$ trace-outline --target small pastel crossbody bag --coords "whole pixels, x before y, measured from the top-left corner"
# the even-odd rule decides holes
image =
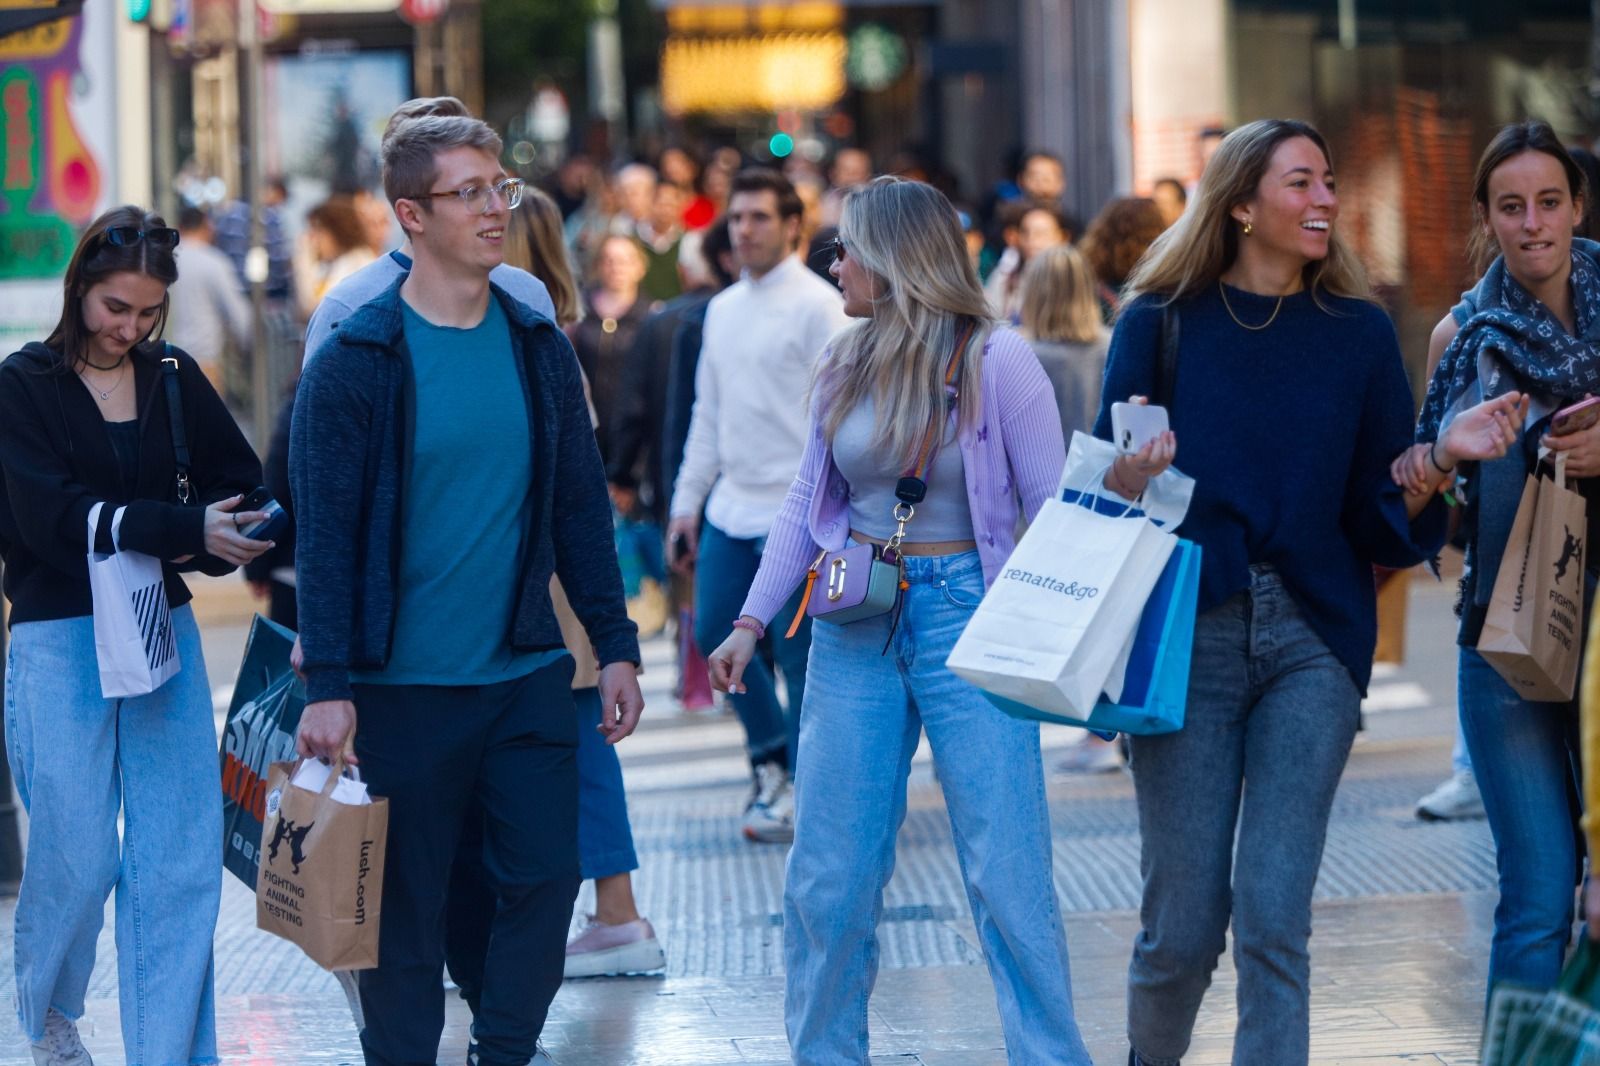
[[[970,320],[959,336],[945,376],[946,405],[938,411],[920,447],[915,465],[897,481],[893,515],[897,529],[885,545],[857,542],[837,551],[822,550],[807,572],[803,598],[785,636],[793,637],[805,615],[841,625],[897,611],[906,586],[899,548],[916,508],[927,496],[926,471],[949,415],[960,399],[956,383],[974,327]],[[817,595],[817,585],[823,584],[823,594]]]

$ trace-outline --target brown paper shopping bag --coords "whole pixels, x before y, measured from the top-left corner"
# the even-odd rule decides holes
[[[1566,485],[1564,453],[1556,456],[1554,477],[1540,478],[1537,471],[1527,479],[1476,649],[1523,698],[1538,701],[1563,701],[1572,699],[1580,660],[1586,544],[1586,512],[1583,497]]]
[[[388,819],[388,801],[377,797],[369,804],[355,805],[332,798],[344,766],[335,765],[320,793],[291,784],[298,762],[273,762],[269,772],[257,892],[257,927],[295,943],[314,961],[327,970],[373,969],[378,963],[379,928]]]

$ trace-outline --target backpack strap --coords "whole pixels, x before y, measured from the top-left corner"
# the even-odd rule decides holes
[[[1158,355],[1158,373],[1151,399],[1151,403],[1167,408],[1170,412],[1175,395],[1176,380],[1180,334],[1180,317],[1175,303],[1169,302],[1163,306]]]

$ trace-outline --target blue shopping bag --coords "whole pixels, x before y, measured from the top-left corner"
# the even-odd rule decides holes
[[[1103,696],[1086,720],[1049,712],[985,692],[990,702],[1014,717],[1083,727],[1102,734],[1122,732],[1137,735],[1151,735],[1177,731],[1184,721],[1198,594],[1202,550],[1198,544],[1180,539],[1146,603],[1135,633],[1120,699],[1114,703]]]

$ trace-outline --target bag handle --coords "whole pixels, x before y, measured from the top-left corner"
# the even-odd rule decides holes
[[[1174,303],[1170,301],[1163,306],[1158,349],[1158,374],[1151,397],[1153,403],[1170,409],[1175,395],[1180,329],[1179,313]]]
[[[161,363],[166,395],[170,432],[175,460],[178,503],[186,505],[190,503],[193,495],[190,475],[191,459],[182,407],[178,360],[173,356],[171,342],[164,342],[164,354]]]

